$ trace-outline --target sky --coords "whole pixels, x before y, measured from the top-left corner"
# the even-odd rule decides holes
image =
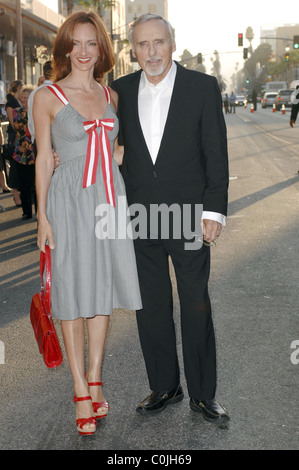
[[[236,63],[239,63],[239,71],[243,66],[243,48],[238,46],[238,33],[244,33],[244,47],[250,45],[245,38],[245,33],[248,26],[252,27],[255,36],[252,45],[254,49],[259,45],[260,31],[261,27],[266,28],[271,28],[287,24],[299,23],[298,0],[288,0],[284,3],[279,4],[274,0],[250,0],[245,2],[240,0],[168,0],[168,18],[176,32],[176,42],[177,50],[173,57],[178,60],[184,49],[188,49],[193,56],[201,52],[205,60],[206,72],[210,72],[212,64],[210,58],[215,49],[220,53],[221,71],[226,80],[227,85],[230,86],[230,78],[235,71]]]

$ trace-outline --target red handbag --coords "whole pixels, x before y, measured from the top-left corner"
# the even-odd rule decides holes
[[[46,244],[45,253],[40,251],[40,264],[41,286],[41,292],[34,295],[32,299],[30,311],[30,318],[39,350],[43,357],[45,363],[48,368],[54,368],[60,365],[63,359],[62,353],[57,335],[51,314],[51,254],[49,246]],[[46,287],[44,288],[43,274],[46,266]]]

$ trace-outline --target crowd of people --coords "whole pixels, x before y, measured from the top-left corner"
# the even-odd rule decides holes
[[[43,67],[43,74],[38,80],[36,88],[30,84],[25,84],[20,80],[14,80],[10,85],[6,99],[4,119],[8,121],[7,134],[7,142],[5,142],[4,133],[0,126],[0,146],[1,150],[0,167],[0,183],[3,193],[11,193],[15,205],[22,208],[22,220],[31,219],[33,215],[33,206],[36,214],[37,210],[37,203],[35,187],[35,162],[37,153],[32,128],[32,97],[37,89],[46,82],[51,68],[51,61],[47,61]],[[0,210],[1,212],[5,210],[1,205]]]

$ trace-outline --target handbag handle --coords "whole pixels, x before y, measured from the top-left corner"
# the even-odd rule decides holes
[[[47,311],[51,317],[51,253],[50,249],[48,245],[46,245],[45,248],[45,252],[40,251],[40,265],[41,287],[41,291],[44,297],[45,302]],[[44,274],[44,272],[46,266],[46,285],[44,289],[43,272]]]

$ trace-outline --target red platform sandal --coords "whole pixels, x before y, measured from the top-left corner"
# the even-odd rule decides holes
[[[77,429],[80,435],[92,435],[95,433],[97,425],[96,417],[92,416],[93,417],[85,418],[80,418],[76,420]],[[74,396],[74,401],[75,403],[80,401],[91,400],[91,396],[79,397]],[[91,424],[95,425],[95,429],[92,431],[88,431],[83,428],[87,424]]]
[[[109,405],[107,401],[104,401],[100,402],[92,402],[94,411],[96,414],[95,418],[98,419],[106,417],[109,410]],[[99,382],[92,382],[88,383],[88,386],[103,386],[103,382],[101,381]],[[104,411],[99,414],[98,413],[98,409],[100,408],[105,408],[107,409],[106,414]]]

